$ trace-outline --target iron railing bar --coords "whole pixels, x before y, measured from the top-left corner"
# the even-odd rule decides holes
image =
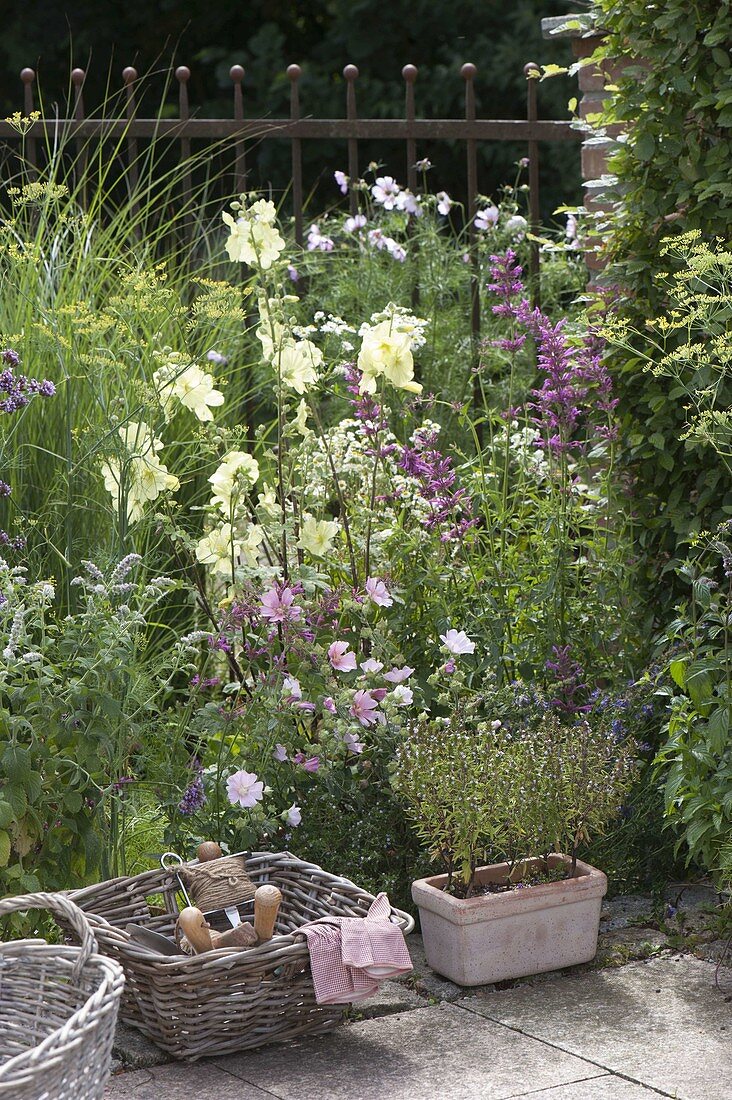
[[[31,68],[25,68],[20,72],[20,77],[24,87],[24,114],[26,118],[30,117],[34,110],[33,83],[35,79],[35,71]],[[27,160],[31,170],[31,178],[35,175],[38,167],[37,154],[37,142],[35,138],[31,136],[27,142]]]
[[[295,226],[295,239],[297,244],[302,246],[304,237],[303,230],[303,190],[301,141],[298,137],[292,136],[291,143],[292,185]],[[291,120],[295,122],[299,121],[300,113],[298,80],[301,74],[300,66],[293,64],[287,67],[287,73],[291,87],[290,98]]]
[[[539,148],[536,139],[530,136],[528,142],[529,174],[529,223],[532,236],[538,236],[540,228],[539,173]],[[540,69],[536,63],[530,62],[524,68],[527,84],[527,120],[531,127],[537,123],[537,82],[540,75]],[[538,240],[530,240],[530,276],[532,305],[537,308],[540,304],[540,257]]]
[[[244,121],[243,106],[243,91],[242,84],[245,73],[243,66],[237,64],[231,67],[229,75],[233,83],[234,91],[234,119],[239,128]],[[235,144],[235,190],[238,195],[246,190],[246,156],[244,144],[240,135]]]
[[[569,122],[548,120],[435,119],[416,119],[410,122],[399,119],[323,119],[303,118],[298,120],[263,118],[240,121],[229,119],[147,119],[137,118],[130,123],[123,119],[103,119],[90,117],[80,121],[73,119],[41,119],[31,124],[27,132],[29,137],[47,137],[48,133],[60,128],[67,138],[101,137],[127,135],[133,138],[168,137],[179,141],[183,136],[189,139],[222,139],[236,137],[299,139],[307,140],[327,138],[344,139],[352,141],[371,139],[413,140],[493,140],[525,143],[529,141],[581,141],[584,135]],[[18,138],[17,129],[0,119],[0,138]]]
[[[360,134],[349,132],[350,128],[358,126],[355,85],[360,70],[354,65],[350,64],[343,69],[343,75],[347,83],[347,91],[346,108],[348,129],[344,134],[348,139],[348,173],[352,184],[349,190],[349,209],[352,217],[358,212],[358,195],[353,185],[359,177],[358,164],[358,138]]]

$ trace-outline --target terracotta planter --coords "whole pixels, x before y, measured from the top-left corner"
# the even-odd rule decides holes
[[[602,899],[607,889],[607,878],[601,871],[578,861],[574,878],[501,893],[459,899],[444,892],[447,874],[423,879],[412,883],[412,897],[419,910],[427,962],[436,971],[462,987],[486,984],[553,970],[590,961],[596,952]],[[476,874],[480,883],[506,880],[508,863],[480,868]],[[569,857],[557,854],[549,857],[549,867],[571,863]],[[529,871],[544,868],[544,860],[528,858],[523,865]]]

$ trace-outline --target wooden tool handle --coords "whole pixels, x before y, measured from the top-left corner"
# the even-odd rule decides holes
[[[259,943],[266,942],[272,938],[275,923],[282,899],[282,895],[279,889],[273,885],[262,885],[256,891],[254,897],[254,927]]]
[[[202,863],[221,858],[222,854],[222,850],[216,842],[210,841],[204,841],[197,847],[197,859]]]
[[[177,932],[184,935],[194,952],[199,954],[213,949],[210,929],[206,922],[202,911],[194,907],[186,907],[179,914],[177,925]]]
[[[244,921],[243,923],[222,933],[212,929],[211,934],[213,949],[226,948],[245,948],[253,946],[257,941],[257,935],[252,925]]]

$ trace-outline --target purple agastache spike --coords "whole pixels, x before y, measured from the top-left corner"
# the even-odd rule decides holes
[[[510,249],[502,256],[491,256],[491,278],[488,288],[500,301],[492,307],[494,314],[513,321],[517,330],[503,339],[492,341],[492,345],[510,352],[519,351],[528,335],[533,337],[537,351],[537,365],[543,377],[539,386],[531,391],[532,403],[527,407],[535,414],[533,421],[542,431],[543,438],[536,444],[556,454],[583,450],[593,436],[611,440],[616,439],[618,430],[611,420],[619,400],[613,397],[612,379],[602,359],[605,344],[592,326],[579,336],[570,332],[565,319],[554,323],[538,309],[532,309],[525,294],[521,268],[516,262],[516,254]]]

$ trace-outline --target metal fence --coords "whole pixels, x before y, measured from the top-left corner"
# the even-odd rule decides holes
[[[188,94],[189,68],[181,65],[173,71],[178,90],[178,118],[140,118],[135,93],[141,77],[133,67],[123,69],[124,109],[117,117],[86,117],[83,92],[86,73],[78,67],[72,71],[73,118],[41,117],[24,134],[24,154],[31,167],[39,165],[39,142],[57,146],[61,140],[77,142],[79,169],[83,172],[88,158],[88,140],[113,138],[125,148],[132,183],[138,168],[138,141],[161,138],[179,143],[185,198],[191,198],[191,174],[185,170],[193,141],[230,142],[233,154],[233,183],[237,193],[246,190],[248,144],[265,140],[289,140],[291,148],[291,179],[296,241],[303,244],[304,210],[302,141],[337,140],[347,143],[348,173],[355,180],[359,175],[359,142],[377,139],[404,142],[408,187],[416,191],[419,142],[456,141],[465,144],[467,195],[466,214],[470,253],[475,259],[475,217],[478,192],[478,145],[483,142],[511,142],[525,144],[529,163],[529,218],[531,231],[538,232],[540,220],[539,144],[543,142],[578,142],[582,135],[567,121],[539,120],[537,108],[538,65],[529,62],[524,68],[527,91],[525,120],[477,118],[475,93],[476,65],[466,62],[459,71],[464,83],[464,118],[430,119],[417,117],[415,88],[419,72],[413,64],[402,68],[405,99],[404,118],[392,119],[359,118],[357,104],[358,68],[350,63],[345,68],[345,118],[310,118],[300,105],[300,67],[294,63],[286,69],[290,84],[290,118],[245,118],[243,87],[244,68],[236,64],[229,70],[232,87],[232,113],[230,118],[200,118],[192,111]],[[23,114],[29,117],[35,108],[35,71],[26,67],[20,74],[24,92]],[[480,310],[476,270],[472,306],[472,330],[475,336],[480,332]],[[534,242],[531,249],[532,286],[538,288],[539,246]],[[8,121],[0,121],[0,139],[18,141],[18,130]],[[349,201],[352,214],[356,212],[358,196],[351,190]]]

